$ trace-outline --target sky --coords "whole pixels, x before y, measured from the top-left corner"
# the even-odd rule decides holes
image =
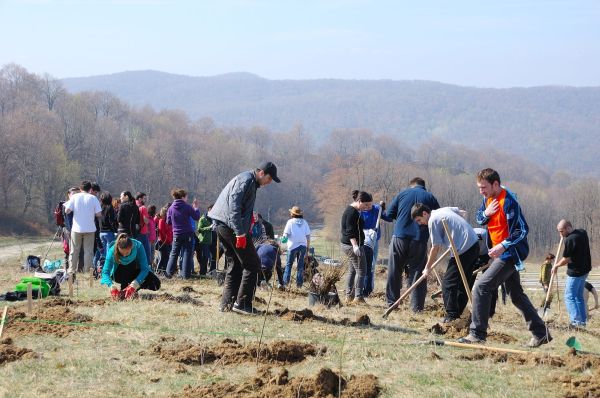
[[[0,65],[16,63],[37,74],[47,73],[58,78],[89,76],[136,70],[154,70],[194,76],[209,76],[232,72],[250,72],[269,79],[315,79],[319,78],[364,79],[429,80],[474,87],[525,87],[545,85],[600,86],[600,1],[558,0],[439,0],[386,1],[344,0],[319,1],[211,0],[0,0]]]

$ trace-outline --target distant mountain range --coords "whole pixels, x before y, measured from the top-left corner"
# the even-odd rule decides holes
[[[600,176],[600,87],[565,87],[557,86],[499,89],[464,87],[428,81],[357,80],[320,79],[316,80],[270,80],[248,73],[234,73],[208,77],[193,77],[153,71],[133,71],[100,76],[63,79],[65,87],[72,92],[95,90],[110,92],[132,105],[149,105],[156,109],[181,109],[193,119],[210,117],[218,124],[229,126],[264,126],[275,132],[290,130],[295,124],[302,124],[306,131],[323,136],[338,128],[367,128],[377,133],[386,133],[397,137],[408,145],[416,145],[434,136],[474,148],[495,148],[520,155],[542,165],[550,172],[562,170],[579,174]]]

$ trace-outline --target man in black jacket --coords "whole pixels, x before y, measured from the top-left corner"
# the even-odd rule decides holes
[[[224,251],[229,267],[225,278],[221,304],[221,311],[231,309],[237,313],[255,314],[252,304],[261,263],[251,239],[246,239],[250,229],[257,189],[274,181],[279,184],[280,180],[277,175],[277,168],[272,162],[266,162],[256,169],[243,172],[232,179],[223,189],[212,208],[208,213],[209,217],[213,219],[220,241],[224,247]]]

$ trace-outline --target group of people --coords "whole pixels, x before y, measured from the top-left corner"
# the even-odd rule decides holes
[[[203,216],[195,199],[189,205],[186,190],[176,189],[171,192],[174,201],[157,212],[154,206],[145,207],[146,195],[139,192],[134,199],[130,192],[123,192],[116,204],[108,193],[101,193],[85,180],[79,190],[69,189],[69,200],[63,204],[67,218],[71,217],[69,242],[70,250],[68,273],[72,274],[78,267],[79,251],[83,248],[85,269],[91,266],[96,219],[103,262],[102,283],[111,286],[113,281],[121,284],[121,290],[111,289],[114,298],[130,298],[140,288],[158,289],[160,281],[150,270],[155,247],[160,253],[157,270],[172,278],[179,267],[181,278],[189,278],[193,269],[193,253],[197,251],[201,274],[214,269],[220,251],[225,257],[227,266],[220,308],[246,314],[257,313],[252,304],[256,287],[276,273],[281,288],[291,284],[293,262],[297,261],[296,286],[303,286],[305,260],[310,248],[310,229],[299,206],[292,207],[281,240],[289,246],[286,265],[282,268],[279,243],[275,239],[272,226],[253,211],[257,190],[279,180],[276,166],[270,161],[254,169],[237,174],[223,189],[214,203]],[[459,319],[470,300],[472,309],[470,331],[461,341],[465,343],[480,343],[486,341],[489,317],[493,315],[500,285],[522,314],[533,336],[528,345],[536,347],[553,340],[546,325],[523,290],[519,275],[529,251],[527,236],[529,229],[515,194],[502,185],[498,172],[488,168],[477,173],[476,184],[483,198],[475,220],[482,228],[474,229],[466,220],[466,212],[454,207],[441,207],[434,195],[426,190],[425,181],[420,178],[411,179],[408,188],[399,192],[387,208],[384,202],[374,203],[372,195],[363,191],[353,191],[351,202],[342,213],[340,247],[349,262],[345,291],[347,304],[361,304],[374,289],[374,270],[377,259],[381,220],[394,223],[394,232],[390,243],[386,290],[387,304],[392,306],[399,298],[404,273],[411,285],[429,275],[442,249],[452,249],[441,286],[446,314],[444,323]],[[565,241],[564,253],[549,272],[556,273],[559,267],[568,266],[565,299],[573,327],[584,327],[587,319],[583,293],[591,264],[588,236],[584,230],[574,229],[568,220],[561,220],[556,228]],[[416,312],[424,310],[427,283],[421,283],[412,290],[411,309]],[[426,250],[431,237],[431,249]],[[479,278],[475,274],[484,269]]]
[[[489,318],[493,315],[500,285],[522,314],[532,335],[529,346],[537,347],[552,340],[547,326],[523,290],[519,274],[529,253],[527,238],[529,228],[515,194],[502,185],[498,171],[487,168],[477,173],[476,182],[483,201],[476,215],[476,221],[482,228],[475,229],[466,220],[466,212],[454,207],[441,208],[436,198],[426,190],[425,181],[420,178],[411,179],[408,188],[400,192],[381,215],[381,219],[394,222],[394,232],[390,243],[386,290],[386,298],[389,306],[393,306],[399,298],[402,285],[402,276],[405,272],[411,286],[423,275],[428,276],[442,249],[449,249],[450,255],[442,284],[442,291],[446,315],[443,322],[452,322],[460,317],[470,300],[472,308],[471,321],[468,335],[459,340],[464,343],[482,343],[486,341]],[[551,270],[555,274],[560,266],[567,266],[565,300],[572,327],[585,327],[587,318],[584,296],[587,276],[591,269],[591,258],[587,233],[581,229],[574,229],[568,220],[561,220],[556,228],[565,241],[565,248],[561,258]],[[354,191],[352,202],[343,213],[341,223],[341,250],[349,259],[347,286],[347,303],[364,303],[364,275],[367,270],[367,239],[364,232],[365,221],[361,214],[373,208],[373,198],[368,192]],[[427,283],[420,283],[412,290],[411,307],[414,312],[423,311],[427,287]],[[431,238],[431,248],[427,254],[428,239]],[[480,270],[482,275],[477,279]]]

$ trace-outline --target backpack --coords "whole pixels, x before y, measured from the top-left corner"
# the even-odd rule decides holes
[[[56,225],[56,226],[60,227],[64,227],[65,225],[65,218],[64,213],[63,206],[65,202],[63,201],[59,201],[55,208],[53,213]]]

